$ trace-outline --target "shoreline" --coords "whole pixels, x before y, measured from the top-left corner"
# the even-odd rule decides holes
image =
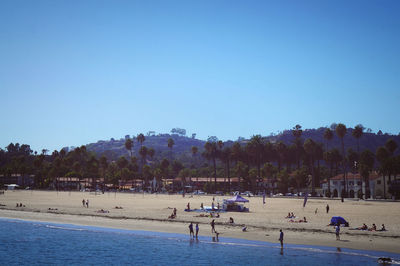
[[[70,214],[31,212],[33,211],[20,211],[5,209],[0,209],[0,217],[6,219],[13,219],[31,222],[38,222],[80,226],[85,226],[101,228],[118,229],[134,231],[142,231],[158,233],[176,234],[183,235],[188,235],[188,232],[182,232],[182,229],[186,230],[187,222],[176,220],[168,220],[164,221],[144,218],[111,217],[96,215],[78,215]],[[312,232],[312,230],[298,229],[293,230],[285,230],[286,236],[291,234],[293,236],[283,242],[286,244],[337,248],[343,248],[361,251],[365,251],[386,252],[396,254],[400,254],[397,248],[383,247],[376,245],[375,248],[368,248],[368,245],[362,245],[363,239],[359,242],[354,239],[350,240],[348,238],[361,235],[357,234],[342,236],[342,238],[347,238],[340,241],[325,241],[321,239],[317,240],[313,238],[314,242],[311,244],[307,238],[302,239],[297,236],[298,232],[305,233],[317,233],[321,234],[321,232]],[[240,225],[235,225],[228,229],[224,227],[224,231],[219,238],[224,238],[237,239],[251,241],[259,241],[279,246],[279,241],[269,234],[263,235],[257,235],[246,232],[243,235],[235,234],[234,229],[239,229]],[[264,231],[273,234],[280,229],[268,228]],[[198,236],[205,237],[213,237],[211,233],[205,234],[200,231]],[[333,239],[334,234],[329,232],[323,232],[323,234],[329,234]],[[394,236],[385,236],[382,238],[391,238]],[[217,228],[224,225],[216,224]],[[250,230],[256,229],[250,225]],[[200,226],[209,225],[199,223]],[[396,236],[393,238],[400,238]],[[118,224],[115,223],[117,220]]]
[[[6,192],[5,197],[0,196],[0,202],[6,206],[0,206],[0,217],[23,220],[122,229],[180,234],[189,235],[188,226],[189,222],[198,222],[200,227],[199,236],[211,237],[210,218],[193,216],[197,213],[182,211],[189,200],[192,206],[199,206],[203,202],[207,203],[212,200],[212,196],[200,196],[191,198],[174,195],[134,195],[125,193],[94,195],[82,192],[26,191]],[[263,206],[259,198],[250,198],[250,213],[221,213],[221,218],[216,218],[216,229],[220,234],[220,238],[232,238],[267,242],[278,245],[279,229],[283,229],[285,235],[283,243],[300,245],[328,247],[387,252],[400,254],[400,231],[398,227],[399,216],[394,208],[400,208],[400,204],[359,202],[345,204],[329,202],[330,207],[344,213],[349,219],[352,226],[361,223],[370,217],[369,212],[379,216],[379,211],[386,212],[383,207],[391,211],[392,216],[386,217],[384,222],[389,231],[383,232],[374,232],[354,231],[343,228],[341,232],[341,241],[336,241],[333,227],[326,225],[331,216],[335,216],[335,211],[331,214],[319,213],[314,214],[315,206],[325,206],[326,202],[322,199],[310,199],[306,208],[294,207],[302,204],[302,199],[267,199],[268,206]],[[307,216],[309,223],[289,223],[284,217],[288,208],[292,208],[299,217]],[[178,209],[178,217],[172,220],[167,218],[171,211],[171,206]],[[82,197],[90,199],[91,208],[82,208]],[[9,207],[15,205],[15,202],[23,202],[27,207],[23,208]],[[232,225],[228,223],[229,216],[234,217],[236,224]],[[96,213],[98,209],[110,210],[110,213]],[[248,232],[241,232],[242,225],[246,225]],[[117,210],[112,206],[123,206],[123,210]],[[363,208],[370,211],[365,215]],[[58,210],[47,210],[52,207]]]
[[[14,222],[16,221],[30,223],[35,223],[47,226],[57,226],[54,228],[77,230],[90,230],[96,232],[105,232],[130,233],[137,236],[158,237],[164,237],[170,239],[177,239],[189,241],[199,241],[204,243],[223,244],[249,245],[254,246],[281,249],[280,243],[274,243],[266,241],[248,239],[242,238],[220,237],[220,240],[210,239],[206,236],[199,235],[198,239],[187,239],[187,234],[171,232],[162,232],[142,230],[128,229],[109,227],[104,227],[88,225],[81,225],[66,223],[58,223],[46,221],[41,221],[26,219],[6,218],[0,216],[0,221],[2,220]],[[351,248],[342,248],[327,246],[320,246],[305,244],[298,244],[286,243],[283,248],[292,249],[316,250],[318,252],[337,252],[345,254],[363,256],[370,256],[378,258],[382,256],[389,257],[396,261],[400,260],[400,254],[386,251],[367,250],[363,250]]]

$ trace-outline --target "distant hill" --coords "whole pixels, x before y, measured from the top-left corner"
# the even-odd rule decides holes
[[[148,148],[153,148],[155,151],[154,161],[159,161],[164,158],[171,159],[169,158],[177,159],[183,162],[187,162],[192,156],[191,146],[198,146],[198,153],[197,157],[201,157],[202,151],[203,153],[205,141],[176,134],[158,134],[160,135],[145,136],[145,140],[142,145]],[[121,156],[129,156],[130,154],[125,147],[125,137],[118,140],[112,139],[107,141],[101,140],[95,143],[87,144],[86,147],[88,151],[94,152],[98,155],[105,155],[110,160],[115,160]],[[133,151],[133,155],[139,158],[140,143],[133,139],[134,143]],[[174,140],[174,144],[172,151],[167,145],[170,138]]]
[[[169,159],[171,158],[180,160],[187,168],[195,161],[197,165],[206,161],[200,156],[204,149],[205,140],[201,140],[177,134],[157,134],[159,135],[146,136],[143,145],[149,148],[153,148],[155,151],[154,161],[159,161],[165,158]],[[95,143],[86,144],[88,150],[94,152],[99,156],[104,155],[110,160],[115,160],[121,156],[129,156],[129,152],[125,148],[125,137],[118,140],[113,139],[107,140],[101,140]],[[395,140],[399,145],[398,154],[400,149],[400,135],[379,134],[364,132],[363,136],[359,139],[360,151],[368,149],[374,153],[379,146],[383,146],[387,140],[391,138]],[[322,127],[317,129],[304,129],[301,137],[303,140],[310,138],[317,142],[324,143],[324,149],[327,141],[323,137],[326,127]],[[291,130],[286,130],[277,135],[272,135],[264,137],[270,142],[275,143],[281,141],[287,144],[293,143],[294,138]],[[351,148],[357,152],[357,141],[352,135],[353,128],[348,128],[347,133],[344,138],[345,149]],[[333,128],[334,137],[329,143],[329,149],[336,148],[341,149],[341,143]],[[133,155],[140,158],[138,152],[141,144],[134,139]],[[198,154],[196,159],[193,159],[191,149],[192,146],[198,146]],[[171,152],[167,145],[169,137],[173,139],[175,143]],[[233,143],[233,141],[227,141],[225,145],[230,147]],[[248,141],[244,139],[241,142],[243,146]]]
[[[388,139],[392,139],[398,144],[400,149],[400,135],[379,134],[364,132],[362,136],[359,140],[359,146],[361,151],[368,149],[374,153],[379,146],[383,146]],[[305,129],[302,134],[302,139],[304,140],[310,138],[317,142],[324,143],[324,149],[326,149],[326,141],[323,136],[326,129],[326,127],[322,127],[317,129]],[[285,130],[281,134],[274,136],[270,136],[266,138],[271,142],[276,142],[281,141],[287,144],[293,143],[294,138],[291,130]],[[346,150],[350,148],[357,152],[357,140],[352,136],[353,128],[348,128],[346,134],[344,138],[344,145]],[[334,136],[332,140],[328,142],[328,149],[336,148],[341,149],[341,140],[336,134],[335,130],[331,128]]]

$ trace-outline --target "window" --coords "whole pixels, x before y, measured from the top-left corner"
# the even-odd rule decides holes
[[[357,185],[361,186],[359,185],[361,185],[361,181],[357,181]]]
[[[337,181],[333,181],[333,184],[336,185],[337,185]]]
[[[377,183],[379,186],[381,184],[381,180],[378,180]]]
[[[353,181],[349,181],[349,185],[354,185],[354,182]]]
[[[343,186],[344,185],[344,181],[342,181],[339,183]]]

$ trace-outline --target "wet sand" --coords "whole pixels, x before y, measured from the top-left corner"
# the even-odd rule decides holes
[[[142,230],[188,234],[188,222],[198,222],[200,227],[199,235],[212,236],[210,223],[214,218],[216,222],[216,229],[220,234],[220,240],[224,237],[239,238],[272,242],[278,244],[279,228],[285,232],[284,242],[287,243],[383,251],[400,253],[400,202],[364,201],[353,201],[347,200],[343,203],[339,200],[315,199],[308,199],[307,205],[303,209],[303,199],[291,198],[267,198],[264,206],[261,197],[251,197],[245,205],[250,208],[250,212],[246,213],[230,212],[220,213],[220,218],[200,217],[201,212],[185,212],[186,204],[190,203],[191,209],[200,209],[201,202],[206,206],[211,206],[213,195],[191,196],[187,193],[185,197],[181,195],[117,193],[108,192],[104,194],[84,192],[68,192],[18,190],[6,192],[0,195],[0,205],[0,217],[73,224],[117,228],[135,230]],[[341,241],[336,241],[333,226],[327,226],[332,216],[342,216],[350,223],[350,227],[341,229]],[[374,222],[380,228],[382,223],[386,225],[387,232],[350,230],[350,228],[361,227],[364,222],[370,227]],[[288,212],[292,212],[296,215],[295,222],[306,216],[308,223],[293,223],[286,219]],[[215,196],[215,206],[224,199],[231,198],[228,196]],[[177,217],[173,219],[168,219],[174,208],[177,208]],[[82,199],[89,199],[89,208],[82,207]],[[325,208],[328,203],[331,209],[327,215]],[[229,217],[234,218],[235,224],[229,224]],[[16,203],[22,203],[26,207],[16,207]],[[243,225],[247,226],[247,232],[242,232]],[[97,211],[101,209],[109,212],[104,213]],[[114,209],[120,206],[124,209]]]

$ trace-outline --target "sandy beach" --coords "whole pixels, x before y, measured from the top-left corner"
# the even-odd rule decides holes
[[[250,208],[250,212],[246,213],[231,212],[221,213],[219,218],[214,218],[216,222],[216,229],[220,234],[220,238],[229,237],[272,242],[278,244],[279,229],[283,230],[285,234],[284,242],[288,243],[382,251],[400,253],[400,202],[359,201],[347,201],[320,199],[309,199],[305,208],[303,208],[303,199],[291,198],[267,198],[264,206],[261,197],[251,197],[245,205]],[[7,191],[0,195],[0,217],[73,224],[137,230],[144,230],[188,234],[188,222],[198,222],[200,227],[199,235],[212,237],[210,223],[213,218],[207,217],[199,217],[200,212],[185,212],[186,205],[190,203],[191,209],[199,209],[202,202],[206,206],[211,206],[213,195],[188,195],[184,196],[180,195],[119,193],[107,192],[103,194],[88,192],[66,192],[23,190]],[[350,223],[350,227],[341,229],[341,241],[336,241],[333,226],[327,226],[332,216],[342,216]],[[370,227],[374,222],[380,228],[382,223],[387,228],[387,232],[351,230],[351,228],[360,227],[364,222]],[[288,212],[293,212],[297,217],[295,221],[307,217],[308,223],[293,223],[286,219]],[[173,219],[168,219],[174,208],[177,208],[177,217]],[[89,199],[89,208],[82,207],[82,199]],[[223,199],[229,196],[215,196],[215,205]],[[229,217],[234,218],[235,224],[229,224]],[[328,203],[331,210],[327,214],[325,208]],[[16,203],[22,203],[26,207],[16,207]],[[241,232],[244,224],[247,228],[247,232]],[[109,212],[103,213],[97,211],[101,209]],[[116,210],[115,206],[123,208]]]

